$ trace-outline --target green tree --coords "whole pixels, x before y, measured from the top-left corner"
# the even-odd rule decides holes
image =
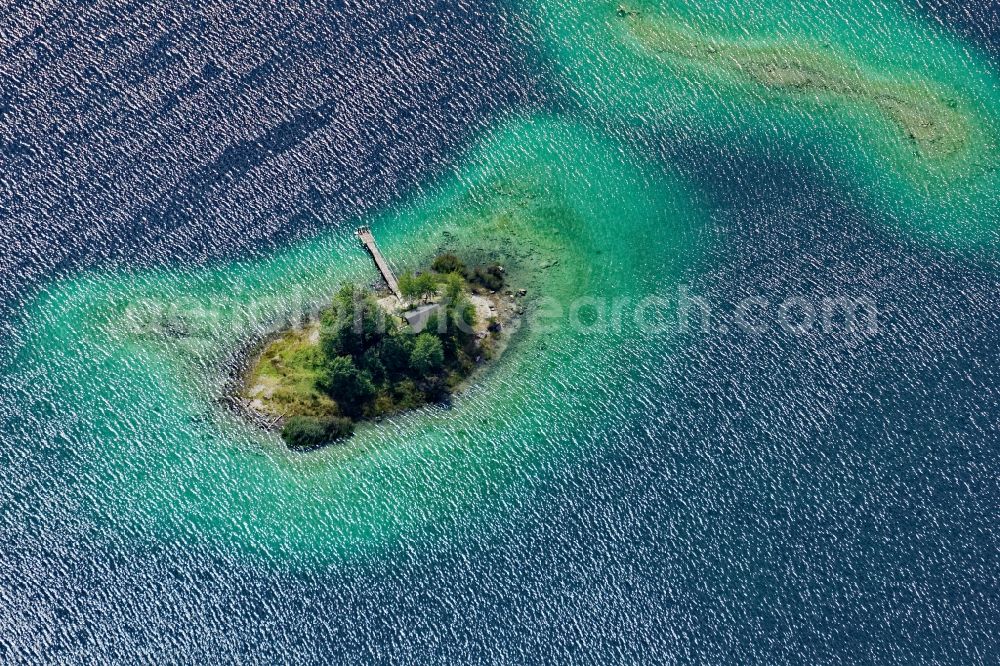
[[[430,272],[424,272],[418,275],[414,275],[409,272],[405,272],[400,278],[398,282],[400,291],[405,298],[412,299],[418,298],[425,301],[429,298],[437,293],[440,278],[437,274]]]
[[[319,447],[350,436],[353,432],[353,423],[350,419],[341,417],[324,418],[301,416],[293,416],[287,420],[280,435],[291,449],[306,450]]]
[[[448,388],[445,381],[442,377],[435,375],[431,375],[421,382],[421,387],[424,395],[428,401],[435,402],[443,401],[448,395]]]
[[[409,362],[411,350],[411,336],[394,335],[384,338],[376,349],[379,360],[387,376],[391,379],[395,379],[404,375],[409,368]]]
[[[376,390],[369,373],[361,371],[357,368],[352,358],[345,355],[328,360],[322,376],[319,382],[319,388],[329,394],[331,398],[335,400],[342,413],[348,416],[356,417],[361,415],[366,404],[374,398]]]
[[[372,377],[373,381],[379,381],[384,378],[386,374],[386,370],[381,360],[378,350],[384,341],[384,338],[378,345],[367,349],[362,355],[360,359],[356,361],[356,365],[361,372],[366,372]]]
[[[439,280],[438,276],[430,272],[425,272],[416,277],[417,289],[421,299],[425,301],[436,294],[438,289]]]
[[[442,343],[436,336],[425,332],[417,336],[410,357],[410,365],[414,370],[422,375],[434,374],[440,371],[444,362],[444,355]]]
[[[461,275],[454,273],[449,273],[442,281],[444,288],[444,296],[449,306],[452,307],[459,302],[465,289],[465,282]]]
[[[460,298],[455,303],[451,309],[451,328],[459,341],[466,342],[473,334],[473,329],[477,320],[476,308],[468,299]]]
[[[412,299],[419,297],[419,287],[414,276],[411,271],[406,271],[398,278],[398,284],[400,291],[405,298]]]
[[[447,318],[442,316],[438,311],[430,313],[423,330],[428,333],[436,335],[440,337],[447,334]]]
[[[331,307],[322,314],[320,340],[324,356],[329,359],[344,355],[359,359],[367,348],[375,346],[385,333],[387,317],[371,293],[352,284],[347,284],[339,291]]]
[[[463,278],[466,274],[467,270],[465,264],[455,255],[451,253],[444,253],[435,258],[432,264],[432,270],[441,274],[457,274]]]
[[[504,269],[498,264],[494,263],[484,267],[476,268],[470,278],[471,282],[491,291],[498,291],[502,289],[505,283],[504,274]]]

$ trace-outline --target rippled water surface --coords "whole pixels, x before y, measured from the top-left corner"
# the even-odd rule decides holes
[[[996,3],[901,0],[823,2],[480,0],[462,3],[16,3],[0,12],[0,222],[5,241],[0,263],[0,659],[5,663],[484,663],[995,663],[998,646],[1000,359],[1000,95]],[[234,369],[249,344],[324,301],[342,280],[371,280],[373,269],[351,234],[367,223],[397,266],[416,266],[445,246],[504,261],[532,319],[554,300],[565,316],[518,331],[507,354],[452,404],[365,427],[347,444],[297,455],[226,407]],[[828,307],[858,305],[856,328]]]

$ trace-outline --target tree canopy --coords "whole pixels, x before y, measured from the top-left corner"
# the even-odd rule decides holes
[[[444,352],[441,340],[437,336],[425,332],[417,336],[410,358],[410,362],[413,369],[422,374],[434,374],[441,370],[444,363]]]
[[[329,358],[345,355],[357,358],[368,348],[376,344],[387,331],[389,324],[387,317],[371,293],[348,283],[339,291],[331,307],[322,314],[320,341],[324,355]]]
[[[349,436],[353,433],[353,423],[349,418],[337,417],[325,418],[302,416],[293,416],[286,421],[282,430],[282,437],[290,448],[305,450],[319,447]]]
[[[418,298],[422,300],[426,300],[437,293],[440,279],[439,276],[431,272],[425,272],[415,275],[409,272],[405,272],[400,278],[399,283],[400,290],[404,297],[413,299]]]
[[[321,381],[321,388],[327,392],[337,403],[342,413],[348,416],[356,417],[362,415],[365,404],[375,397],[376,391],[369,372],[359,370],[350,356],[339,356],[328,360]]]
[[[313,388],[325,394],[333,401],[328,418],[296,415],[286,420],[282,435],[291,448],[311,448],[350,435],[354,419],[378,417],[446,398],[450,390],[471,372],[484,352],[472,328],[477,314],[468,296],[470,280],[479,285],[494,287],[503,282],[502,269],[495,265],[485,268],[470,269],[453,254],[444,254],[435,259],[431,271],[403,274],[399,281],[400,290],[406,298],[426,300],[441,291],[440,307],[422,333],[413,336],[413,330],[386,312],[369,290],[349,283],[339,290],[331,306],[321,314],[319,347],[312,363]]]

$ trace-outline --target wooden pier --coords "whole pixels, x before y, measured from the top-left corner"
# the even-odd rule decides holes
[[[383,278],[392,292],[398,299],[402,300],[402,295],[399,288],[397,280],[388,264],[378,248],[374,238],[370,230],[367,226],[357,228],[356,235],[361,243],[368,251],[372,257]]]

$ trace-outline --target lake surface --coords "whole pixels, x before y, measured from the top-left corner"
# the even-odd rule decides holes
[[[300,3],[279,7],[250,3],[17,4],[0,12],[0,221],[6,242],[0,265],[0,658],[5,663],[324,663],[338,661],[421,663],[995,663],[998,646],[1000,390],[1000,107],[998,19],[995,3],[882,0],[837,3],[481,1],[467,2]],[[374,269],[352,235],[358,224],[370,225],[389,260],[406,267],[447,246],[506,259],[513,279],[528,287],[528,322],[496,366],[453,404],[365,427],[349,443],[302,455],[244,422],[225,405],[233,364],[247,344],[319,307],[343,280],[371,281]]]

